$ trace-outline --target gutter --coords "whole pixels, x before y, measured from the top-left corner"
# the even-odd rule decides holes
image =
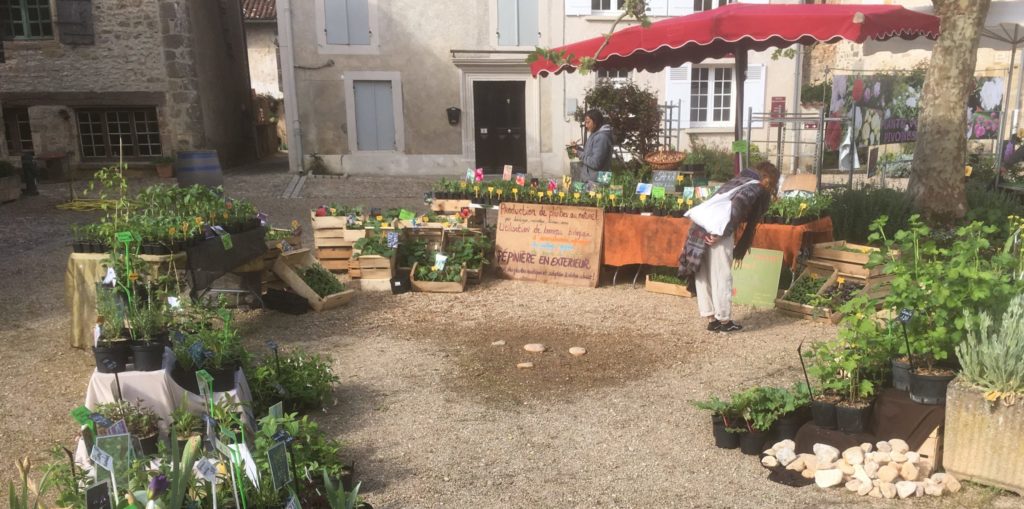
[[[287,132],[289,171],[299,173],[303,172],[303,164],[301,138],[301,126],[297,101],[297,88],[295,78],[293,33],[290,0],[277,0],[276,4],[277,12],[278,42],[279,52],[281,60],[282,84],[284,95]]]

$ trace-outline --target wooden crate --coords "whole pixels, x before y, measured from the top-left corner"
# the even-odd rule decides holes
[[[277,259],[282,254],[282,240],[272,241],[266,240],[267,250],[262,259],[262,274],[261,285],[264,292],[273,283],[281,281],[273,272],[273,266]],[[301,237],[295,235],[283,240],[286,243],[289,250],[302,249]]]
[[[870,269],[864,266],[868,263],[871,252],[879,252],[878,248],[850,243],[843,241],[835,241],[815,244],[812,253],[811,260],[832,265],[842,275],[847,275],[865,278],[873,277],[882,275],[883,267],[879,266]],[[844,249],[853,249],[857,252],[852,252]]]
[[[431,202],[431,210],[436,212],[447,213],[459,213],[462,208],[471,206],[472,202],[468,199],[464,200],[456,199],[443,199],[441,200],[435,200]]]
[[[649,274],[647,274],[645,282],[645,290],[649,292],[662,294],[673,295],[689,298],[694,296],[688,290],[685,285],[681,285],[652,281]]]
[[[378,255],[359,255],[357,251],[350,263],[350,274],[353,278],[367,280],[386,280],[390,281],[393,275],[395,264],[395,256],[385,257]]]
[[[467,281],[466,268],[462,267],[460,281],[456,282],[439,282],[417,281],[415,278],[415,274],[418,264],[414,264],[410,277],[411,284],[413,291],[421,292],[440,293],[460,293],[464,292]]]
[[[301,249],[282,254],[276,261],[274,267],[274,272],[291,290],[307,299],[312,309],[317,312],[342,306],[350,301],[354,294],[354,290],[348,289],[338,293],[322,297],[312,290],[301,278],[296,269],[308,268],[318,263],[309,249]],[[343,279],[339,277],[339,281],[344,283]]]
[[[793,302],[788,300],[789,290],[786,290],[782,297],[775,299],[776,309],[792,316],[809,319],[830,320],[831,310],[824,308],[819,308]],[[794,283],[800,279],[814,275],[824,278],[824,284],[816,291],[817,295],[821,295],[823,291],[834,284],[838,276],[838,272],[830,265],[813,262],[808,262],[807,266]]]
[[[451,245],[458,240],[467,237],[479,237],[485,234],[479,229],[470,229],[464,228],[462,229],[453,229],[445,230],[441,248],[444,253],[450,253]],[[486,265],[476,269],[466,269],[467,276],[467,280],[475,284],[482,282],[484,271]],[[486,261],[488,253],[483,253]]]

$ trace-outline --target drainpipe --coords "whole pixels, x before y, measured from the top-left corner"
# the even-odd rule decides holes
[[[803,77],[803,72],[804,46],[798,44],[795,59],[795,65],[796,77],[794,85],[792,109],[798,116],[802,116],[801,105],[801,93]],[[794,130],[793,128],[795,142],[793,148],[793,155],[790,173],[795,174],[799,172],[799,160],[802,154],[802,146],[801,141],[803,120],[799,120],[794,123]]]
[[[290,0],[276,0],[277,9],[278,44],[281,63],[287,129],[289,172],[303,172],[303,164],[301,138],[301,126],[297,101],[297,93],[295,77],[293,36]]]

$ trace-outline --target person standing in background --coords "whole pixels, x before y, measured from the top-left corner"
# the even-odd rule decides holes
[[[695,223],[691,225],[680,259],[679,274],[681,278],[694,278],[700,315],[708,320],[708,331],[733,332],[741,330],[742,326],[731,320],[732,277],[731,268],[740,266],[743,258],[751,247],[757,225],[776,195],[780,175],[778,169],[770,163],[762,162],[753,169],[746,169],[721,187],[716,194],[733,192],[731,198],[731,216],[722,235],[713,235]],[[738,242],[734,243],[734,233],[742,222],[746,225]]]
[[[598,109],[592,109],[586,112],[584,120],[584,126],[589,135],[583,147],[575,146],[576,153],[582,164],[581,178],[585,181],[592,182],[597,180],[597,173],[602,171],[611,172],[612,149],[614,144],[613,128],[607,124],[603,114]]]

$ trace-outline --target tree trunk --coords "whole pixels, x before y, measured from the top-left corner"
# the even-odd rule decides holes
[[[908,189],[917,208],[929,219],[942,222],[963,217],[966,211],[966,200],[964,178],[967,119],[965,111],[968,97],[973,85],[978,44],[982,28],[991,0],[932,0],[936,13],[941,19],[941,33],[934,47],[924,83],[918,119],[918,133]]]

